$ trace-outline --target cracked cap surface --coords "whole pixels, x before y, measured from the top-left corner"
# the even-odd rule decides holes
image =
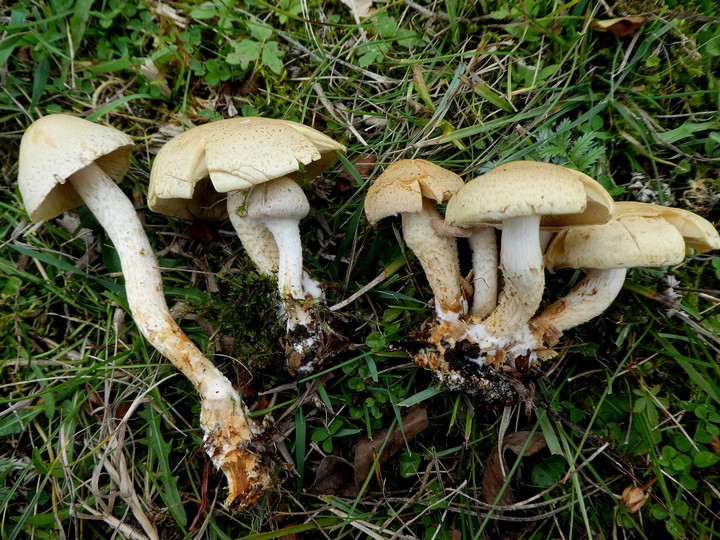
[[[685,243],[683,237],[673,225],[660,217],[645,217],[621,215],[604,224],[571,228],[560,231],[550,244],[545,257],[546,268],[552,272],[559,268],[588,268],[607,269],[620,268],[668,266],[680,263],[685,257]]]
[[[616,207],[618,215],[646,217],[659,217],[664,219],[674,226],[684,238],[686,247],[686,254],[703,253],[713,250],[720,249],[720,235],[713,225],[709,221],[694,213],[683,209],[638,202],[617,202]]]
[[[401,159],[388,166],[369,188],[365,199],[364,208],[368,220],[373,226],[383,218],[404,213],[416,213],[422,210],[424,198],[439,203],[449,200],[463,185],[463,181],[458,175],[431,162],[421,159]]]

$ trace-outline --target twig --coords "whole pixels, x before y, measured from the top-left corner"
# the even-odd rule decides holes
[[[313,87],[319,97],[320,101],[334,119],[340,124],[345,126],[348,130],[352,132],[360,143],[367,147],[368,143],[365,140],[355,128],[352,123],[346,118],[344,119],[340,117],[332,103],[327,98],[320,83],[315,83]]]
[[[88,507],[85,507],[85,511],[90,512],[90,514],[83,514],[79,512],[74,512],[73,516],[79,519],[88,519],[103,520],[114,530],[125,536],[128,540],[150,540],[147,536],[142,533],[113,515],[96,511]]]
[[[698,154],[690,154],[685,152],[673,144],[665,140],[655,126],[653,121],[649,115],[636,104],[631,101],[630,104],[632,108],[657,142],[661,145],[675,152],[681,156],[702,162],[720,162],[720,158],[710,158],[702,156]]]
[[[381,283],[387,278],[389,274],[387,269],[384,269],[378,276],[369,282],[360,289],[344,300],[328,308],[332,312],[337,311],[347,306]]]
[[[417,11],[423,15],[430,18],[445,21],[450,21],[450,17],[447,13],[440,11],[433,11],[411,0],[405,0],[405,4],[409,7]],[[457,22],[467,22],[468,20],[463,17],[456,17],[453,19]]]

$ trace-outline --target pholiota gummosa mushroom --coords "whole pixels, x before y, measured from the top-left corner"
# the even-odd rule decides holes
[[[689,211],[644,203],[617,202],[615,217],[606,224],[569,229],[560,232],[549,246],[545,259],[548,270],[552,272],[560,268],[590,268],[582,280],[564,297],[559,299],[530,321],[534,334],[548,346],[554,346],[564,331],[584,323],[598,316],[610,306],[622,288],[628,268],[669,266],[681,263],[686,253],[701,253],[720,248],[720,235],[707,220]]]
[[[309,212],[309,205],[301,188],[292,185],[303,176],[309,179],[319,174],[336,161],[336,151],[345,153],[345,147],[314,129],[292,121],[252,117],[229,119],[194,127],[168,141],[157,154],[151,171],[148,204],[153,211],[188,219],[196,217],[218,221],[229,216],[249,256],[262,273],[277,273],[279,289],[286,323],[285,345],[288,367],[291,372],[306,375],[311,373],[322,363],[324,332],[316,316],[314,304],[319,301],[321,290],[319,285],[306,277],[302,269],[302,248],[297,223]]]
[[[389,165],[370,187],[365,199],[364,209],[370,224],[375,225],[383,218],[400,214],[402,221],[402,232],[405,242],[419,260],[434,295],[437,319],[454,325],[465,312],[458,255],[455,238],[439,235],[433,226],[433,221],[444,219],[433,205],[447,201],[464,183],[459,176],[431,162],[420,159],[401,159]]]
[[[540,227],[556,229],[574,225],[606,222],[612,214],[613,200],[600,184],[580,172],[547,163],[527,161],[515,161],[500,166],[470,181],[461,188],[448,204],[445,218],[449,224],[466,227],[491,224],[501,227],[500,270],[504,283],[497,306],[482,322],[483,331],[491,338],[509,338],[523,326],[535,313],[541,302],[544,289],[544,272],[540,233]]]
[[[18,182],[26,208],[33,222],[47,220],[84,203],[102,225],[114,245],[120,259],[129,309],[139,329],[145,338],[193,383],[201,397],[201,418],[206,450],[216,467],[224,472],[230,486],[225,505],[231,509],[238,509],[258,501],[271,486],[271,461],[264,445],[264,427],[253,421],[239,394],[228,380],[180,329],[170,315],[163,292],[163,287],[157,261],[134,207],[117,185],[129,167],[129,157],[134,145],[129,137],[120,131],[68,115],[59,114],[47,116],[33,123],[25,132],[20,147]]]

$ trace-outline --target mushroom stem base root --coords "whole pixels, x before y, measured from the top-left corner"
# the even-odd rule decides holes
[[[457,335],[457,330],[448,329],[444,322],[438,324],[432,319],[424,324],[424,328],[414,336],[415,340],[406,344],[404,348],[409,352],[415,364],[430,371],[437,380],[452,390],[461,390],[478,397],[486,407],[507,406],[527,399],[532,392],[524,384],[534,377],[530,363],[530,355],[511,358],[505,356],[502,350],[496,352],[492,358],[477,344],[463,337],[456,341],[451,335]]]
[[[229,492],[224,505],[228,510],[235,511],[245,508],[261,499],[268,490],[272,489],[272,470],[273,460],[270,448],[271,431],[266,424],[260,425],[253,421],[238,394],[237,399],[214,399],[204,398],[201,405],[201,424],[205,432],[205,448],[216,468],[222,470],[227,479]]]
[[[308,376],[321,368],[326,358],[338,350],[343,349],[345,345],[342,337],[321,320],[329,311],[317,303],[309,305],[308,301],[298,301],[291,299],[284,299],[284,305],[285,313],[287,317],[287,333],[283,339],[283,343],[288,371],[293,375],[300,376]]]

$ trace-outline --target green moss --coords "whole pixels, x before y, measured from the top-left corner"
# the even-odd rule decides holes
[[[224,352],[244,364],[252,371],[266,368],[275,363],[281,367],[284,362],[284,354],[280,341],[285,332],[280,320],[279,303],[275,279],[268,277],[259,276],[247,263],[249,270],[219,283],[220,291],[217,301],[203,309],[203,316],[207,318],[213,326],[224,334],[223,345]]]

